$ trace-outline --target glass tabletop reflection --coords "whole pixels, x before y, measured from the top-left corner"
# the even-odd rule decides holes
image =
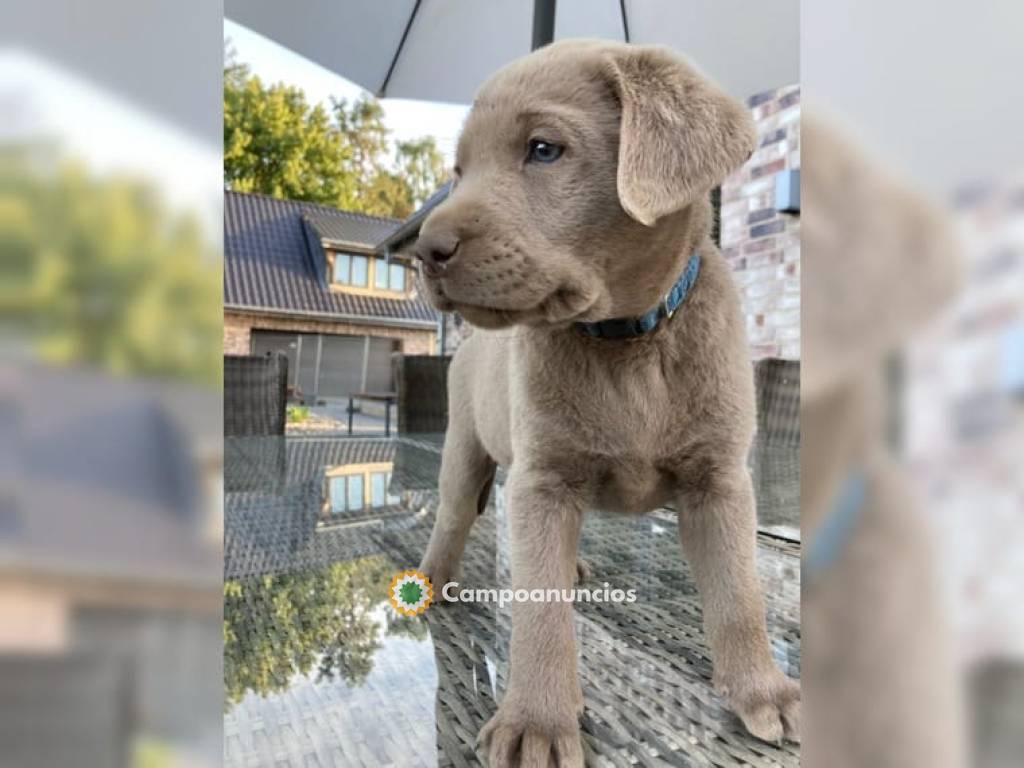
[[[401,617],[387,601],[387,588],[395,573],[418,565],[434,520],[442,435],[408,435],[395,438],[230,438],[225,441],[225,584],[224,588],[225,764],[229,766],[465,766],[482,764],[475,746],[476,734],[494,712],[507,678],[511,626],[509,606],[492,603],[435,604],[417,617]],[[591,513],[585,523],[579,548],[592,573],[584,587],[636,590],[636,602],[577,602],[574,613],[586,710],[581,723],[589,765],[799,765],[798,747],[766,745],[748,736],[712,690],[710,658],[702,632],[699,599],[678,544],[674,511],[663,510],[639,518]],[[781,531],[795,530],[793,478],[780,462],[754,476],[772,484],[773,506],[760,540],[759,562],[774,653],[785,672],[799,676],[799,550]],[[460,584],[473,589],[501,589],[511,585],[503,481],[501,473],[487,509],[475,524],[466,550]]]

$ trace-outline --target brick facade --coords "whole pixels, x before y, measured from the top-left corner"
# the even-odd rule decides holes
[[[326,321],[297,317],[289,317],[225,310],[224,317],[224,355],[247,355],[251,353],[251,330],[267,330],[377,337],[400,339],[402,353],[412,355],[437,354],[437,337],[435,329],[422,329],[402,328],[380,325]]]
[[[252,321],[251,316],[240,315],[225,310],[224,315],[224,355],[247,355],[251,353],[251,335]]]
[[[800,214],[779,213],[775,208],[775,187],[777,174],[800,168],[800,86],[787,86],[751,97],[748,101],[759,134],[759,147],[747,163],[723,183],[721,190],[721,248],[733,269],[742,297],[752,358],[756,360],[769,357],[796,360],[800,359]]]
[[[925,332],[917,335],[904,356],[906,388],[901,399],[906,415],[903,444],[928,515],[939,534],[945,583],[951,586],[959,645],[969,662],[985,656],[1011,658],[1024,655],[1024,621],[1021,617],[1019,587],[1024,579],[1024,562],[1019,545],[1024,504],[1024,473],[1020,472],[1024,441],[1024,175],[979,184],[958,194],[955,219],[966,266],[963,284],[956,298]]]

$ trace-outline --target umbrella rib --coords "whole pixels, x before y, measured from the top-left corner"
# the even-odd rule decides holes
[[[414,5],[406,24],[402,35],[382,84],[377,95],[380,97],[384,97],[391,78],[419,9],[421,4],[421,0],[415,0]]]
[[[628,21],[625,3],[625,0],[619,0],[620,9],[624,38],[624,42],[629,43],[630,41],[630,37]]]

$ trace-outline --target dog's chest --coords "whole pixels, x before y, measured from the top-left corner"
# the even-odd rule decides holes
[[[648,464],[652,466],[673,452],[685,431],[691,412],[686,396],[688,384],[684,377],[675,376],[655,358],[638,358],[620,365],[600,365],[591,360],[567,359],[557,366],[550,366],[546,376],[534,378],[529,384],[527,402],[543,413],[541,421],[550,433],[555,433],[585,452],[625,460],[639,467]]]
[[[593,488],[594,506],[605,511],[639,514],[652,510],[669,502],[675,490],[675,485],[672,475],[654,464],[642,459],[621,458],[614,461],[596,463]]]

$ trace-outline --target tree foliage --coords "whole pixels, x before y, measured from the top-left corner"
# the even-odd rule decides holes
[[[169,212],[149,185],[136,179],[117,176],[97,177],[75,162],[54,160],[49,152],[27,147],[7,147],[0,158],[0,250],[4,255],[0,284],[0,317],[27,332],[44,358],[59,363],[85,364],[116,373],[169,377],[216,385],[221,376],[221,264],[195,218]]]
[[[422,640],[427,636],[426,624],[420,616],[402,621],[388,605],[381,626],[379,609],[386,604],[387,589],[395,567],[385,558],[377,556],[333,564],[326,567],[225,582],[224,588],[224,670],[227,701],[236,705],[249,691],[265,696],[288,689],[297,675],[316,675],[316,681],[340,678],[350,685],[362,685],[372,670],[374,653],[382,647],[382,628],[384,633]]]
[[[309,104],[302,89],[284,84],[267,85],[228,52],[224,75],[224,175],[226,187],[240,192],[256,192],[280,198],[314,202],[373,215],[406,218],[445,180],[444,161],[432,137],[391,145],[380,102],[369,96],[351,102],[335,98],[329,107]]]

